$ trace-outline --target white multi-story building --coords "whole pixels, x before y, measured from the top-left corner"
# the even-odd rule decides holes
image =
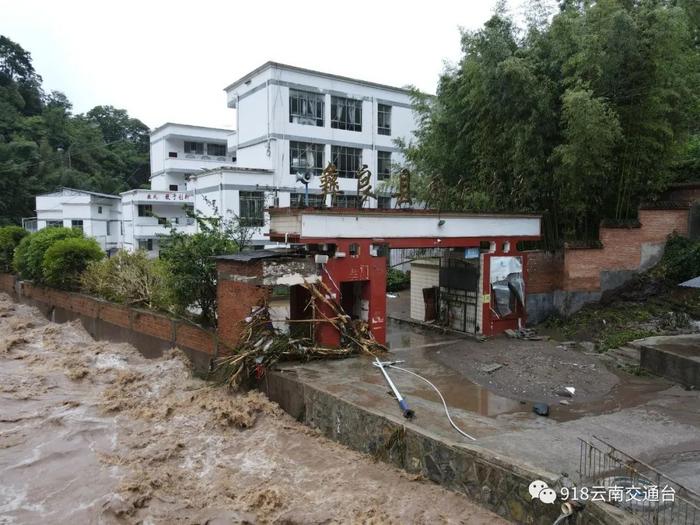
[[[105,251],[113,250],[121,246],[121,200],[119,196],[68,188],[61,188],[56,191],[36,196],[36,206],[37,218],[25,222],[25,227],[30,230],[36,230],[48,227],[69,227],[81,229],[87,236],[94,237]]]
[[[117,245],[129,250],[140,248],[157,255],[161,238],[168,235],[172,228],[188,233],[196,232],[197,224],[191,218],[193,208],[201,216],[219,215],[236,220],[253,229],[252,244],[261,246],[269,242],[267,207],[304,207],[306,188],[298,176],[308,175],[308,205],[313,206],[330,205],[329,199],[322,200],[320,173],[330,162],[336,166],[340,193],[333,204],[338,207],[357,207],[357,172],[365,166],[371,171],[371,184],[375,195],[364,204],[369,207],[391,207],[391,196],[381,186],[403,160],[396,140],[409,139],[416,126],[409,90],[271,62],[267,62],[225,88],[228,107],[236,109],[236,131],[169,123],[155,129],[151,135],[151,189],[139,189],[122,193],[117,208],[119,238]],[[37,196],[37,228],[45,225]]]
[[[193,233],[197,230],[192,214],[194,206],[194,192],[188,190],[188,180],[195,174],[207,169],[231,167],[235,164],[235,154],[228,151],[228,136],[236,133],[230,130],[171,123],[167,123],[152,131],[150,140],[151,188],[131,190],[121,193],[122,201],[123,236],[122,245],[127,250],[143,249],[154,255],[158,254],[162,238],[170,233],[172,229],[186,233]]]

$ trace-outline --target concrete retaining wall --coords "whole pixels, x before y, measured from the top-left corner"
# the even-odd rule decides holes
[[[0,291],[10,294],[15,300],[38,307],[50,320],[61,323],[76,319],[80,319],[84,327],[95,339],[130,343],[147,357],[159,357],[165,351],[177,346],[188,355],[198,373],[208,373],[218,352],[218,342],[216,334],[192,323],[170,317],[150,311],[127,307],[82,294],[41,287],[25,281],[18,281],[14,275],[0,273]]]
[[[400,418],[395,418],[346,401],[332,394],[298,380],[293,371],[270,371],[258,387],[296,419],[320,430],[324,435],[353,449],[369,454],[378,459],[441,484],[449,489],[463,494],[517,524],[551,525],[559,514],[559,505],[547,505],[536,499],[532,500],[528,492],[528,485],[535,479],[545,480],[551,488],[559,489],[560,483],[556,476],[550,473],[533,469],[494,455],[483,449],[445,440]],[[596,525],[629,523],[623,513],[607,505],[589,503],[574,523],[581,525]]]

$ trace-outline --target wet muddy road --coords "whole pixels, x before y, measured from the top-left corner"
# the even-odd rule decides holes
[[[335,444],[289,418],[259,393],[234,396],[191,376],[185,359],[175,350],[167,359],[146,360],[129,345],[93,341],[77,322],[60,325],[47,322],[37,310],[14,303],[0,293],[0,524],[63,523],[372,523],[446,523],[497,524],[506,522],[459,496]]]

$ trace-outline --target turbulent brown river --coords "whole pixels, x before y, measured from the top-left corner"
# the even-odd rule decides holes
[[[506,522],[459,496],[327,440],[289,417],[258,392],[236,395],[191,376],[186,358],[176,349],[163,359],[145,359],[131,345],[94,341],[79,323],[50,324],[36,309],[12,302],[8,296],[0,293],[0,524],[4,524],[243,523],[448,523],[495,524]]]

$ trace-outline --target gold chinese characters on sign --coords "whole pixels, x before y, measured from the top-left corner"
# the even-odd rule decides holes
[[[412,206],[412,200],[410,194],[410,172],[407,168],[403,168],[399,174],[399,192],[395,195],[397,198],[396,205],[394,206],[399,207],[405,205]]]
[[[357,171],[357,207],[362,208],[369,197],[375,197],[375,195],[372,191],[371,178],[372,173],[368,168],[366,164],[363,164],[360,170]]]
[[[320,182],[324,203],[326,198],[329,194],[331,197],[331,206],[333,206],[336,196],[339,190],[337,170],[335,165],[329,162],[325,169],[322,172],[320,178]]]

